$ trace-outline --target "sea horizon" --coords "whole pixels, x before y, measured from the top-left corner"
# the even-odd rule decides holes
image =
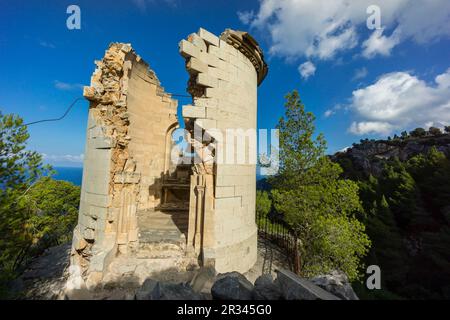
[[[81,186],[82,183],[83,167],[54,166],[53,169],[57,172],[56,174],[52,176],[55,180],[59,180],[66,181],[73,183],[74,185]],[[261,175],[257,173],[256,176],[256,180],[258,181],[262,180],[268,176]]]
[[[52,176],[54,180],[58,180],[67,181],[73,183],[74,185],[81,186],[82,183],[83,167],[66,167],[60,166],[56,167],[56,166],[52,168],[56,171],[56,174]]]

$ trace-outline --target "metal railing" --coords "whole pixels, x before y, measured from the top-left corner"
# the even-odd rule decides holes
[[[256,213],[256,222],[258,229],[258,235],[263,238],[278,246],[282,251],[285,255],[291,267],[291,271],[298,272],[298,267],[296,267],[296,262],[298,258],[298,254],[296,244],[296,238],[286,222],[284,221],[282,216],[274,214],[270,214],[266,215],[258,213]]]

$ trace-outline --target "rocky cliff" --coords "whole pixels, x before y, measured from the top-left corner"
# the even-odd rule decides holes
[[[340,163],[345,169],[349,169],[349,164],[358,171],[378,176],[382,170],[384,161],[396,157],[403,161],[405,161],[419,154],[426,154],[433,146],[450,158],[450,133],[433,136],[399,138],[392,140],[363,140],[358,144],[354,144],[353,147],[348,148],[344,151],[337,153],[331,157],[333,161]]]

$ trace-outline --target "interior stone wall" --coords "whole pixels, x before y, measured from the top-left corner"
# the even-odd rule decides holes
[[[214,225],[205,225],[203,256],[204,261],[213,261],[218,273],[235,270],[244,272],[251,268],[256,261],[257,253],[257,229],[255,221],[256,181],[256,136],[253,136],[253,143],[250,143],[252,134],[256,134],[257,96],[257,87],[268,71],[257,43],[246,33],[227,30],[219,37],[201,28],[198,32],[190,35],[187,39],[180,42],[180,53],[186,60],[186,66],[190,76],[188,91],[193,95],[194,104],[183,106],[183,116],[187,121],[186,126],[193,132],[197,126],[209,132],[216,139],[215,150],[216,162],[214,166],[214,196],[213,207],[210,219]],[[237,154],[239,139],[246,142],[241,154]],[[227,135],[227,129],[239,132],[237,136]],[[245,156],[245,160],[238,163],[238,156]],[[246,137],[241,133],[251,133]],[[200,141],[202,146],[206,141]]]
[[[169,94],[165,93],[154,73],[143,63],[135,61],[132,68],[129,83],[127,99],[128,113],[130,122],[129,133],[131,139],[128,146],[129,154],[136,163],[136,171],[140,173],[138,209],[151,209],[159,205],[161,201],[161,187],[163,175],[168,174],[168,167],[166,153],[166,148],[170,150],[170,139],[166,139],[170,134],[171,129],[178,127],[177,115],[177,101],[172,99]]]

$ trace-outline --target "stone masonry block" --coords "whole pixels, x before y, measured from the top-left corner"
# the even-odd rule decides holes
[[[95,206],[104,207],[104,208],[108,207],[110,201],[109,196],[105,195],[101,195],[87,192],[85,194],[85,199],[88,204],[94,204]]]
[[[102,138],[98,137],[96,138],[91,140],[92,142],[92,147],[96,149],[110,149],[113,145],[114,143],[112,138]]]
[[[208,71],[208,65],[198,59],[194,57],[191,57],[188,62],[187,64],[187,68],[190,72],[199,73],[207,73]]]
[[[190,42],[200,50],[206,52],[207,50],[207,46],[203,38],[201,38],[198,34],[194,33],[193,33],[188,36],[188,41]]]
[[[230,75],[227,71],[217,68],[211,68],[210,66],[209,71],[209,75],[215,78],[225,81],[230,81]]]
[[[205,113],[205,118],[210,119],[217,119],[218,115],[218,111],[217,108],[211,108],[207,107],[206,109],[205,107],[206,115]]]
[[[219,105],[219,100],[215,98],[196,98],[195,101],[195,105],[209,108],[217,108]]]
[[[219,40],[219,45],[220,49],[221,49],[226,52],[231,52],[229,51],[234,50],[234,48],[225,41],[220,39]]]
[[[89,229],[96,230],[97,228],[97,219],[95,219],[91,217],[88,217],[82,221],[83,226]]]
[[[210,66],[215,67],[219,67],[222,60],[220,60],[217,56],[210,54],[206,52],[199,52],[199,54],[198,58],[203,62]]]
[[[194,106],[190,105],[184,105],[183,108],[182,113],[183,117],[190,118],[205,118],[206,116],[206,112],[205,107]]]
[[[89,207],[89,211],[87,214],[87,216],[91,218],[96,220],[99,219],[105,219],[107,215],[108,209],[103,207],[93,206],[95,205],[90,205]]]
[[[214,204],[216,209],[228,209],[232,210],[241,206],[241,197],[231,197],[227,198],[221,198],[215,199],[215,204]]]
[[[198,32],[198,35],[208,43],[210,44],[218,47],[219,45],[219,38],[215,35],[208,31],[202,28],[200,28]]]
[[[234,187],[232,186],[226,186],[224,187],[217,187],[215,191],[215,197],[218,198],[223,198],[234,197]]]
[[[202,128],[207,130],[208,129],[213,129],[217,128],[217,122],[216,120],[208,119],[197,119],[195,122],[195,124]]]
[[[199,57],[200,55],[200,50],[190,42],[185,40],[182,40],[179,44],[179,51],[183,57],[187,58],[190,57]]]
[[[209,98],[213,98],[214,97],[219,98],[224,98],[225,96],[225,95],[222,91],[215,87],[211,88],[206,88],[205,92],[205,96]]]
[[[117,173],[114,177],[114,181],[115,183],[126,184],[135,184],[139,183],[141,175],[138,173],[133,173],[123,172],[121,173]]]
[[[212,88],[214,88],[218,86],[218,82],[217,78],[212,77],[207,74],[201,73],[197,75],[197,84],[207,87]]]
[[[215,46],[210,46],[208,50],[208,53],[217,57],[224,62],[228,61],[229,57],[229,54],[220,48]],[[221,69],[226,69],[226,65],[222,64],[218,66],[223,68]]]

